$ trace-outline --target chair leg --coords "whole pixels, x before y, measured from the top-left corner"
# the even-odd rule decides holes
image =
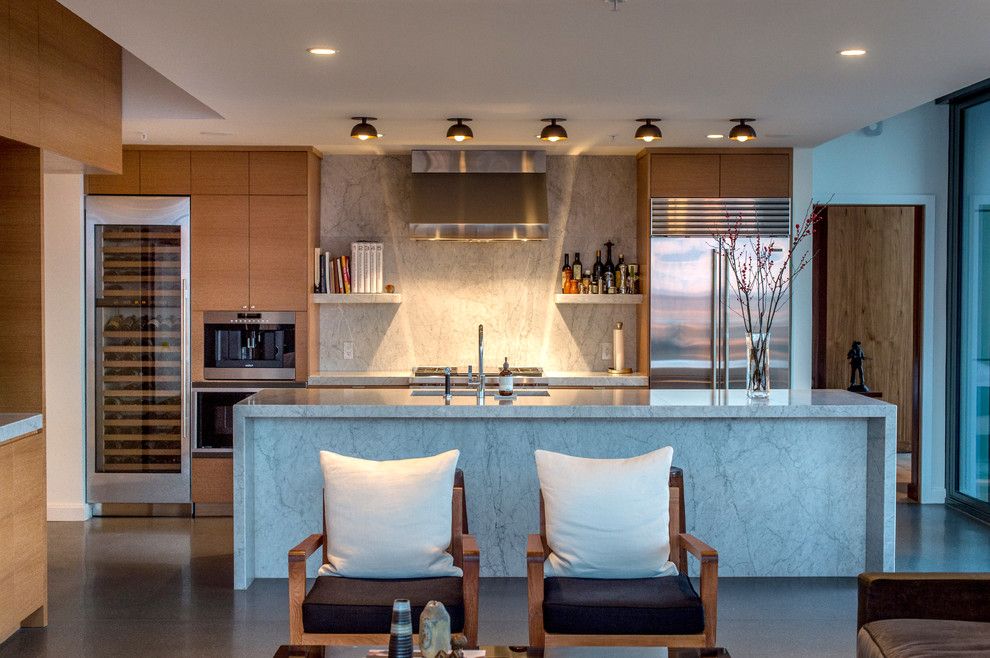
[[[531,562],[527,565],[528,577],[528,624],[529,644],[530,648],[543,648],[545,644],[545,638],[543,608],[543,565]]]
[[[302,644],[304,631],[302,619],[302,605],[306,595],[306,564],[303,560],[299,562],[289,562],[289,611],[290,643],[295,644]]]
[[[478,609],[479,595],[479,560],[465,560],[463,568],[463,593],[465,618],[463,631],[469,648],[478,648],[478,621],[479,613]]]

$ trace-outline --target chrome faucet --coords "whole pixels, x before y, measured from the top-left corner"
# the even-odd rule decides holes
[[[484,331],[483,324],[479,324],[478,333],[478,372],[479,376],[478,397],[479,399],[484,400],[485,394],[485,382],[484,359]]]

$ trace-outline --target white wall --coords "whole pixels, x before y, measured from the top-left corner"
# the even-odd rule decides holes
[[[80,521],[90,517],[90,508],[85,502],[84,328],[83,211],[83,176],[78,174],[46,174],[44,182],[45,302],[45,361],[48,519],[52,521]]]
[[[946,309],[945,305],[948,173],[948,107],[928,103],[882,122],[879,134],[872,136],[866,131],[855,131],[813,149],[813,194],[816,200],[838,203],[926,205],[922,364],[921,502],[943,502],[945,495],[945,413]]]

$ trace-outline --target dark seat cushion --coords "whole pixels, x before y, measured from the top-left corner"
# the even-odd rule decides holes
[[[926,658],[930,656],[953,656],[959,658],[971,658],[990,656],[990,623],[946,620],[910,619],[888,619],[866,623],[860,631],[857,643],[857,655],[862,657],[905,658]]]
[[[704,631],[704,615],[702,603],[687,575],[681,575],[643,579],[592,579],[551,577],[544,580],[544,628],[548,633],[571,634],[641,635],[696,634]]]
[[[452,632],[463,632],[464,614],[462,579],[455,577],[388,580],[376,579],[355,579],[320,575],[304,600],[302,608],[304,630],[308,633],[366,633],[388,634],[390,629],[392,604],[395,599],[410,599],[414,632],[418,634],[419,618],[426,604],[432,599],[442,602],[450,615]]]

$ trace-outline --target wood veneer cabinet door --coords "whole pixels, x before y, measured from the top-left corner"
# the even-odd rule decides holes
[[[189,194],[191,189],[190,176],[190,153],[186,151],[164,151],[140,151],[140,194],[145,195],[161,194],[166,195],[182,195]]]
[[[250,195],[306,195],[308,191],[308,151],[257,151],[250,153]]]
[[[312,254],[307,253],[308,196],[250,196],[250,304],[252,309],[263,311],[291,310],[304,311],[307,306],[307,272],[311,266]]]
[[[191,200],[190,236],[191,262],[191,305],[194,310],[246,310],[249,306],[249,225],[250,217],[248,195],[194,195]]]
[[[122,162],[123,170],[121,175],[88,175],[86,177],[86,194],[140,195],[140,159],[141,155],[139,151],[122,151]]]
[[[192,194],[249,194],[249,152],[227,151],[192,151],[191,156],[191,184]]]
[[[791,196],[791,157],[786,154],[722,154],[720,158],[720,196],[726,198],[754,197],[759,198],[783,198]]]
[[[11,56],[10,49],[0,47],[0,136],[10,136],[11,112],[10,67]],[[8,0],[0,0],[0,44],[10,44],[10,32]]]
[[[228,456],[218,457],[198,457],[194,454],[191,461],[191,499],[193,503],[213,503],[218,504],[233,503],[233,474],[232,457]]]
[[[655,153],[650,155],[650,197],[691,197],[710,198],[719,196],[719,156],[715,154],[659,154]]]

